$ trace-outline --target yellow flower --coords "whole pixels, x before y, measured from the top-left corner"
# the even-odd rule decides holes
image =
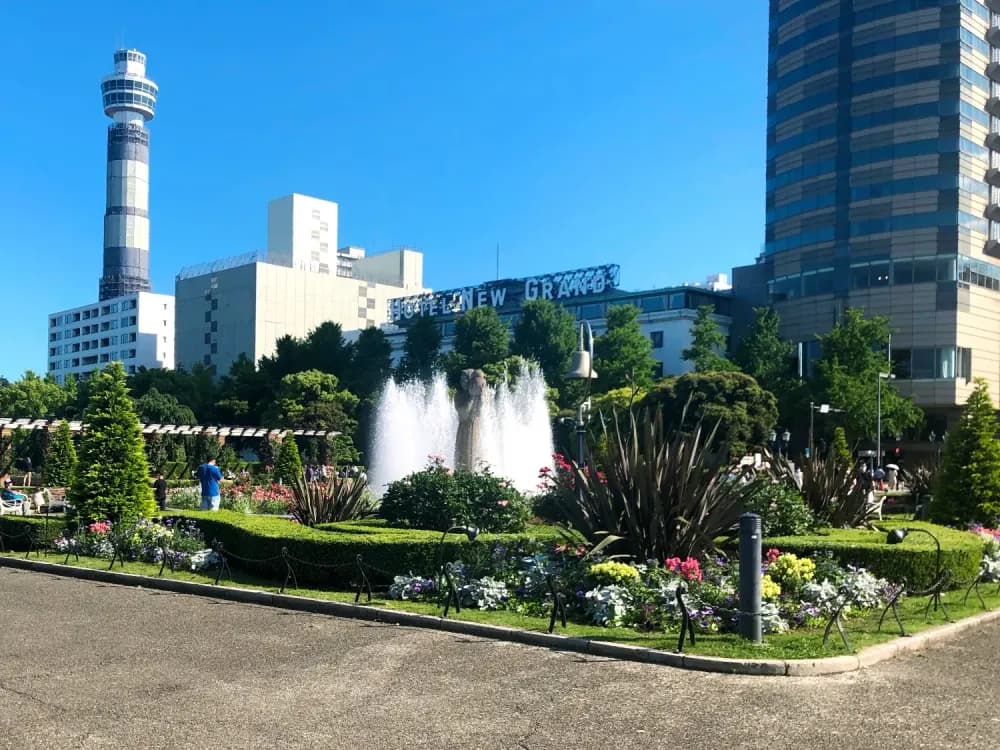
[[[607,561],[592,565],[589,570],[589,575],[601,584],[612,584],[623,585],[638,580],[639,576],[638,570],[632,566],[627,564],[613,561]]]
[[[762,598],[766,600],[775,600],[779,598],[781,594],[781,586],[777,583],[768,575],[764,575],[762,578],[762,583],[761,588]]]

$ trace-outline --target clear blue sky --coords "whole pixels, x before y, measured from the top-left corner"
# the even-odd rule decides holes
[[[157,115],[151,123],[151,272],[154,291],[171,293],[180,267],[265,247],[266,201],[296,191],[339,202],[341,241],[375,252],[406,244],[425,252],[425,285],[441,289],[494,279],[496,244],[501,247],[501,276],[516,277],[610,262],[621,263],[623,288],[640,289],[692,281],[754,260],[763,241],[767,3],[731,0],[715,3],[615,1],[489,2],[245,2],[93,3],[41,2],[5,4],[0,14],[0,253],[5,282],[2,377],[45,368],[47,313],[96,300],[102,261],[106,125],[99,94],[99,80],[113,69],[112,52],[124,45],[148,54],[148,75],[161,87]]]

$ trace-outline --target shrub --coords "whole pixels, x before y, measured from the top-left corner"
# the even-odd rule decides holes
[[[796,472],[796,466],[786,457],[767,455],[773,478],[800,492],[817,523],[833,527],[854,527],[869,524],[874,512],[874,507],[868,503],[868,493],[871,488],[871,480],[861,469],[839,462],[832,452],[826,458],[816,454],[810,455],[801,462],[800,471]]]
[[[746,511],[758,514],[762,518],[763,534],[773,536],[791,536],[807,533],[815,524],[815,520],[799,491],[785,483],[761,481],[755,484],[748,492],[745,498],[744,507]]]
[[[31,548],[36,549],[50,545],[54,540],[65,532],[67,525],[65,519],[30,516],[2,515],[0,519],[0,549],[15,551],[26,551],[33,544]]]
[[[294,557],[332,567],[320,568],[294,563],[298,580],[333,585],[349,585],[355,581],[357,570],[357,555],[361,556],[373,581],[389,584],[395,576],[409,573],[433,576],[437,572],[439,549],[443,549],[445,560],[462,560],[473,570],[482,568],[490,561],[498,543],[515,552],[520,546],[542,543],[552,544],[562,539],[564,532],[560,529],[542,526],[532,527],[530,534],[481,534],[471,543],[462,535],[448,535],[441,548],[441,532],[385,527],[368,521],[328,524],[318,527],[307,527],[285,519],[256,515],[245,515],[222,510],[216,512],[186,511],[166,515],[196,519],[207,541],[219,540],[230,551],[251,563],[232,558],[230,564],[252,572],[283,579],[286,568],[280,557],[283,547]]]
[[[301,475],[291,484],[294,499],[290,510],[295,519],[308,526],[314,526],[319,523],[347,521],[363,518],[374,513],[373,497],[367,491],[367,478],[363,475],[356,477],[341,477],[335,469],[327,482],[307,481]]]
[[[391,525],[442,531],[455,524],[473,525],[485,532],[502,533],[520,532],[524,529],[530,514],[526,500],[507,480],[496,477],[488,472],[477,473],[459,470],[454,472],[438,460],[431,462],[427,468],[390,484],[382,499],[381,514]]]
[[[90,399],[83,418],[88,427],[81,441],[78,470],[67,498],[84,521],[106,519],[119,520],[149,516],[155,508],[140,424],[127,389],[124,368],[117,361],[90,378]]]
[[[275,466],[275,471],[277,478],[287,484],[293,484],[303,473],[303,468],[299,451],[292,432],[286,431],[281,442]]]
[[[877,576],[893,581],[905,580],[911,589],[925,588],[933,582],[936,562],[936,549],[932,540],[924,534],[909,535],[902,544],[889,545],[886,541],[888,525],[884,530],[833,529],[807,536],[769,537],[764,539],[763,546],[777,548],[783,553],[793,553],[800,557],[816,557],[818,563],[823,554],[831,554],[840,564],[864,567]],[[910,528],[921,527],[930,531],[940,539],[942,552],[942,566],[951,569],[953,586],[969,583],[978,572],[983,553],[985,540],[975,534],[910,520],[907,524]],[[821,579],[821,573],[817,571],[814,578]]]
[[[62,420],[47,447],[43,469],[43,474],[46,485],[57,487],[70,487],[77,467],[77,456],[73,442],[71,429],[67,421]]]
[[[665,431],[662,411],[645,407],[639,414],[629,413],[627,421],[614,419],[605,424],[604,448],[598,452],[597,461],[607,474],[599,471],[593,461],[584,467],[574,466],[574,483],[583,482],[582,502],[575,493],[562,495],[565,511],[573,526],[594,544],[609,534],[622,538],[609,547],[612,551],[626,553],[639,560],[697,556],[714,548],[716,538],[727,534],[738,519],[751,484],[743,484],[730,478],[724,460],[729,448],[716,442],[714,429],[704,435],[699,425],[691,434]]]
[[[180,510],[189,509],[199,509],[201,500],[200,488],[191,486],[168,491],[167,505],[171,508]]]

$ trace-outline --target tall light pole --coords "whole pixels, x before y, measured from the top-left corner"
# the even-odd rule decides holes
[[[570,369],[566,375],[567,379],[586,379],[587,383],[585,396],[578,408],[576,423],[577,449],[577,462],[581,474],[584,468],[585,452],[585,431],[586,420],[589,409],[589,394],[592,380],[599,377],[593,368],[594,350],[594,336],[589,321],[582,320],[579,327],[579,350],[573,354]],[[576,484],[578,502],[582,504],[584,491],[582,481],[577,477]],[[585,332],[587,340],[587,346],[585,347]]]
[[[876,448],[876,458],[877,464],[876,468],[881,468],[882,462],[881,439],[881,392],[882,388],[881,384],[883,380],[894,380],[896,376],[892,373],[887,373],[879,372],[877,380],[877,425]]]
[[[812,457],[814,449],[814,413],[817,411],[822,414],[833,413],[840,413],[844,411],[843,409],[834,408],[827,404],[820,404],[816,405],[813,401],[810,401],[810,415],[808,445],[808,455]]]

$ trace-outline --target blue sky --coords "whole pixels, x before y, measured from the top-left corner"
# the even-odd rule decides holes
[[[0,123],[0,249],[6,281],[4,354],[0,359],[0,377],[17,378],[26,369],[45,370],[47,313],[95,301],[101,268],[106,125],[99,94],[99,80],[113,69],[113,49],[128,45],[148,54],[148,75],[161,87],[157,115],[151,124],[151,273],[154,291],[171,293],[180,267],[265,247],[266,201],[295,191],[340,203],[340,245],[361,245],[371,253],[407,244],[425,252],[425,285],[441,289],[494,279],[499,242],[502,277],[516,277],[610,262],[621,263],[623,288],[638,289],[694,281],[754,260],[763,241],[767,16],[766,2],[641,1],[333,2],[10,3],[0,11],[0,87],[6,105]]]

